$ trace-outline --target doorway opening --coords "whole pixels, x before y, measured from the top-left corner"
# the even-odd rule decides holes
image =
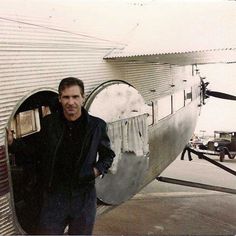
[[[14,204],[16,216],[19,223],[22,228],[26,233],[31,234],[35,232],[39,214],[42,195],[40,179],[39,164],[37,154],[36,155],[30,152],[30,151],[35,144],[37,135],[41,128],[41,121],[45,116],[58,110],[58,95],[55,91],[45,90],[43,91],[38,91],[27,97],[22,100],[15,109],[9,122],[9,128],[13,133],[15,139],[21,139],[27,146],[27,152],[20,151],[13,154],[9,152],[10,169],[12,182],[12,187],[14,199]]]

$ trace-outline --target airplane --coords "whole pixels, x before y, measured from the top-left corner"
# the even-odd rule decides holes
[[[206,90],[198,65],[210,63],[236,63],[236,50],[232,30],[236,31],[228,22],[233,22],[235,6],[232,2],[220,3],[195,3],[199,8],[189,3],[176,7],[174,2],[150,1],[100,1],[69,1],[2,0],[0,12],[0,72],[0,85],[2,90],[0,96],[0,213],[0,235],[19,234],[30,234],[34,232],[39,200],[35,178],[36,170],[34,165],[22,165],[20,160],[24,158],[24,154],[18,153],[14,155],[8,152],[5,129],[7,127],[14,132],[15,138],[24,138],[34,146],[34,134],[39,131],[42,118],[48,114],[56,111],[57,87],[60,80],[69,76],[78,77],[84,81],[86,90],[85,108],[92,114],[102,118],[108,123],[108,132],[116,157],[109,173],[103,179],[96,178],[96,184],[98,199],[97,216],[129,199],[155,178],[176,159],[190,139],[194,131],[201,108],[205,102]],[[213,19],[221,26],[221,34],[215,34],[216,27],[210,27]],[[227,9],[224,21],[220,18]],[[222,42],[222,34],[227,42]],[[199,28],[199,20],[203,27]]]

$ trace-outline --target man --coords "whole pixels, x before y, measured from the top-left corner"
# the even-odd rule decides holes
[[[80,235],[92,234],[93,227],[96,213],[96,201],[95,178],[106,173],[111,165],[115,154],[110,148],[110,142],[106,132],[106,123],[99,118],[89,115],[83,107],[84,97],[84,85],[82,81],[76,78],[69,77],[62,80],[59,85],[59,100],[61,107],[60,111],[47,116],[42,120],[42,126],[37,138],[37,144],[34,148],[36,152],[40,153],[40,167],[42,175],[44,197],[39,222],[39,234],[63,234],[65,227],[69,226],[68,233]],[[8,143],[10,151],[14,152],[23,150],[22,151],[26,152],[28,146],[20,139],[15,141],[11,132],[8,132]]]

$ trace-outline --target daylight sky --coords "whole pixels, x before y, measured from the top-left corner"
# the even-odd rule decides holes
[[[30,19],[30,23],[38,23],[57,28],[65,28],[69,31],[90,35],[127,44],[126,51],[131,53],[136,52],[151,53],[156,52],[161,53],[210,49],[225,48],[235,46],[236,34],[236,2],[224,0],[137,0],[1,0],[1,6],[0,10],[1,16],[5,16],[9,18],[14,15],[20,20],[26,21]]]

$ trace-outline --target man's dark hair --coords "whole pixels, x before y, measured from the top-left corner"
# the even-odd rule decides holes
[[[68,77],[63,79],[62,79],[59,85],[58,90],[60,96],[61,94],[61,93],[64,89],[68,87],[75,86],[75,85],[80,87],[81,91],[81,94],[84,95],[84,85],[83,81],[77,78],[73,77]]]

